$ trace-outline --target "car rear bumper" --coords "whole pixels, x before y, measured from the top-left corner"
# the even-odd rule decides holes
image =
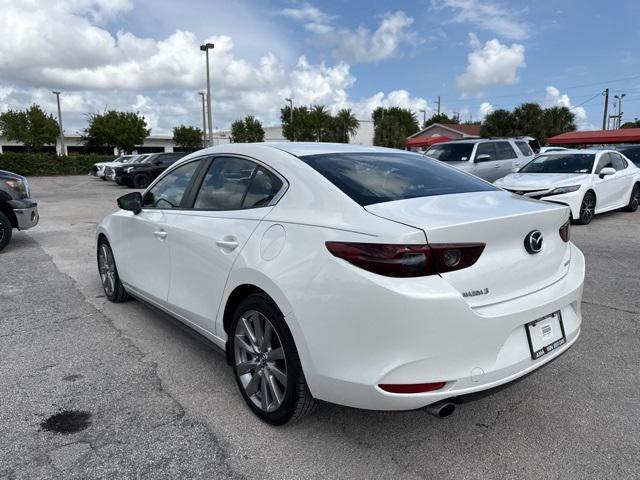
[[[408,290],[404,296],[395,291],[370,288],[364,300],[351,290],[348,300],[328,297],[316,311],[316,318],[291,318],[293,312],[287,317],[299,347],[300,356],[311,392],[317,398],[334,403],[360,408],[379,410],[407,410],[419,408],[443,400],[492,389],[511,382],[538,369],[567,351],[579,336],[581,321],[581,301],[585,270],[583,254],[571,244],[571,263],[565,276],[551,285],[525,296],[481,307],[471,308],[458,292],[429,291],[429,283],[424,283],[419,292]],[[536,360],[532,359],[525,325],[557,311],[561,312],[566,340],[565,344]],[[381,390],[379,384],[413,384],[447,382],[441,390],[416,394],[395,394]],[[338,287],[349,288],[342,279]]]

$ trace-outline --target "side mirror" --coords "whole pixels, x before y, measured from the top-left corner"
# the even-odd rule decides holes
[[[140,213],[142,209],[142,196],[140,192],[132,192],[122,196],[117,199],[117,203],[120,209],[134,212],[134,214]]]
[[[605,176],[612,175],[616,173],[616,171],[614,168],[610,167],[606,167],[601,169],[599,174],[600,178],[604,178]]]
[[[487,154],[481,154],[476,157],[476,161],[477,163],[489,161],[491,160],[491,156]]]

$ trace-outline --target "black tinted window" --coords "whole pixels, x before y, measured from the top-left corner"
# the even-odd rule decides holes
[[[640,147],[629,147],[627,148],[621,148],[620,150],[622,154],[623,154],[638,166],[640,166]]]
[[[204,179],[196,198],[194,208],[212,210],[237,210],[242,208],[243,202],[256,165],[255,163],[244,159],[219,157],[213,161]]]
[[[555,154],[542,154],[532,160],[519,170],[520,173],[591,173],[596,155],[590,154]]]
[[[619,154],[615,153],[609,153],[609,154],[612,159],[613,165],[616,170],[623,170],[627,167],[627,163]]]
[[[486,142],[478,144],[476,152],[476,162],[489,161],[493,161],[497,159],[494,142]],[[485,156],[485,155],[490,158],[478,158],[482,155]]]
[[[276,195],[283,186],[283,182],[277,177],[260,166],[254,175],[244,200],[242,204],[242,208],[253,208],[266,206]]]
[[[473,144],[465,143],[452,143],[448,144],[438,144],[431,147],[424,154],[441,161],[468,161],[471,155]]]
[[[496,142],[496,154],[498,160],[505,160],[517,158],[516,153],[512,147],[508,142]]]
[[[404,153],[335,153],[300,157],[300,159],[316,170],[357,203],[363,206],[378,203],[411,198],[480,191],[491,191],[497,189],[481,180],[426,157],[414,154]]]
[[[145,195],[143,199],[143,207],[168,209],[173,208],[178,208],[180,205],[185,192],[192,178],[201,161],[193,161],[177,168],[170,172],[161,179]]]

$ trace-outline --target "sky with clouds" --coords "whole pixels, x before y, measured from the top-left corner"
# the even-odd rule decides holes
[[[0,0],[0,112],[36,103],[55,114],[54,88],[60,90],[66,132],[76,132],[85,126],[87,114],[112,109],[137,111],[144,115],[155,134],[169,133],[176,124],[200,125],[201,105],[197,92],[205,87],[204,56],[197,46],[206,41],[216,44],[212,56],[212,111],[216,128],[227,128],[231,121],[252,113],[268,125],[277,124],[284,98],[292,97],[295,104],[326,104],[330,109],[351,108],[360,119],[368,119],[376,106],[401,106],[432,115],[439,95],[446,113],[458,112],[463,120],[480,119],[495,108],[511,108],[525,101],[537,101],[545,106],[564,105],[573,109],[580,129],[601,128],[603,101],[601,93],[608,86],[614,94],[627,93],[623,101],[624,120],[640,117],[640,1],[622,0],[613,4],[589,0],[524,1],[516,0],[418,0],[411,2],[336,0],[315,1],[267,0],[196,0],[179,2],[159,0]]]

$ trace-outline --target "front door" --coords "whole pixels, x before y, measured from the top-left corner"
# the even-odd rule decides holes
[[[169,305],[174,311],[207,332],[215,334],[215,321],[228,276],[237,258],[261,220],[272,208],[269,204],[284,184],[277,176],[251,160],[229,156],[221,156],[214,159],[209,167],[199,190],[193,195],[192,208],[172,212],[168,216],[168,222],[172,232],[171,252],[172,262],[171,284],[169,294]]]

